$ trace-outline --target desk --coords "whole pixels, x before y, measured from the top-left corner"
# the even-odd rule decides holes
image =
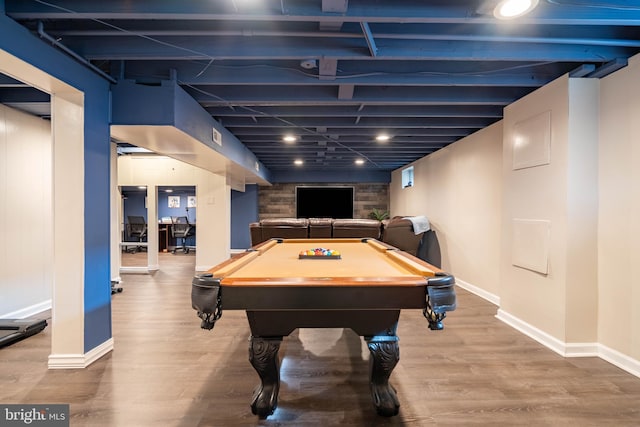
[[[159,252],[165,252],[169,251],[170,246],[175,246],[175,240],[171,236],[171,224],[160,223],[158,227],[158,232],[159,234],[158,238],[159,248]]]
[[[251,333],[249,348],[249,360],[261,379],[251,404],[252,412],[262,418],[272,414],[277,405],[279,386],[278,352],[282,339],[298,328],[350,328],[365,339],[370,351],[370,386],[374,405],[379,415],[392,416],[398,414],[399,404],[395,390],[387,381],[399,358],[399,348],[396,330],[401,309],[422,309],[431,330],[442,329],[446,312],[455,309],[456,300],[453,277],[413,256],[373,239],[272,239],[232,258],[194,278],[192,285],[192,307],[197,310],[204,329],[212,329],[224,310],[246,310]],[[300,251],[320,247],[339,251],[341,259],[298,259]]]

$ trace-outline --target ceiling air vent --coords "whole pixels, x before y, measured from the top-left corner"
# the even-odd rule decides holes
[[[221,133],[214,128],[212,130],[212,136],[213,142],[214,142],[221,146],[222,144],[222,137]]]

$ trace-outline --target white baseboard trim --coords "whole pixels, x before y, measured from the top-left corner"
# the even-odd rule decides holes
[[[456,284],[462,288],[476,295],[497,306],[501,305],[500,304],[500,297],[494,294],[488,292],[483,289],[473,285],[460,279],[456,278]]]
[[[201,273],[206,271],[210,269],[211,269],[212,265],[205,266],[201,266],[197,265],[195,266],[195,270],[197,273]]]
[[[52,308],[52,300],[50,299],[15,311],[0,315],[0,319],[23,319],[29,317],[35,316],[39,314]]]
[[[513,316],[501,309],[498,309],[497,318],[515,329],[531,338],[564,357],[598,357],[614,365],[635,376],[640,378],[640,361],[632,358],[615,350],[596,342],[592,343],[566,343]]]
[[[48,369],[80,369],[85,368],[109,352],[113,350],[113,338],[110,339],[84,354],[51,354],[48,359]]]
[[[149,274],[149,268],[145,266],[146,267],[120,267],[120,274]]]
[[[634,375],[640,379],[640,361],[632,358],[615,350],[601,344],[600,343],[599,350],[599,357],[616,366]]]
[[[501,309],[498,309],[496,316],[498,319],[531,338],[547,347],[562,356],[566,356],[565,347],[565,343],[537,328],[508,313]]]

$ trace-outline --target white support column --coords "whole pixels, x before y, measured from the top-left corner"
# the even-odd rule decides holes
[[[148,271],[154,271],[159,269],[159,260],[158,227],[157,186],[153,186],[149,185],[147,188],[147,238],[148,246],[147,244]]]
[[[64,368],[84,365],[84,180],[84,119],[83,96],[78,92],[72,96],[61,96],[55,93],[51,96],[53,150],[53,196],[54,252],[55,256],[52,301],[52,342],[49,368]]]
[[[111,260],[110,264],[111,280],[120,282],[121,255],[122,251],[120,245],[121,236],[122,210],[122,198],[117,183],[117,144],[111,143],[110,185],[111,189],[110,194],[111,201],[110,214],[111,221],[110,255]]]

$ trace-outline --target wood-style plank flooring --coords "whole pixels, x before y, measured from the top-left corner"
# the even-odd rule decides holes
[[[195,263],[194,254],[160,254],[160,270],[151,275],[123,275],[123,293],[112,296],[114,350],[87,368],[76,370],[47,370],[51,329],[0,350],[0,403],[69,403],[72,426],[120,426],[124,427],[173,426],[443,426],[640,426],[640,379],[598,358],[563,358],[494,318],[497,307],[459,288],[458,309],[447,317],[444,331],[429,331],[420,310],[402,312],[399,329],[401,359],[391,377],[401,402],[400,415],[388,419],[377,416],[371,402],[367,383],[368,350],[351,330],[326,329],[298,330],[285,340],[280,350],[282,382],[276,414],[262,421],[250,413],[249,401],[259,378],[248,361],[248,326],[243,312],[227,311],[212,331],[203,331],[190,304],[190,285]],[[139,257],[147,254],[125,255]]]

